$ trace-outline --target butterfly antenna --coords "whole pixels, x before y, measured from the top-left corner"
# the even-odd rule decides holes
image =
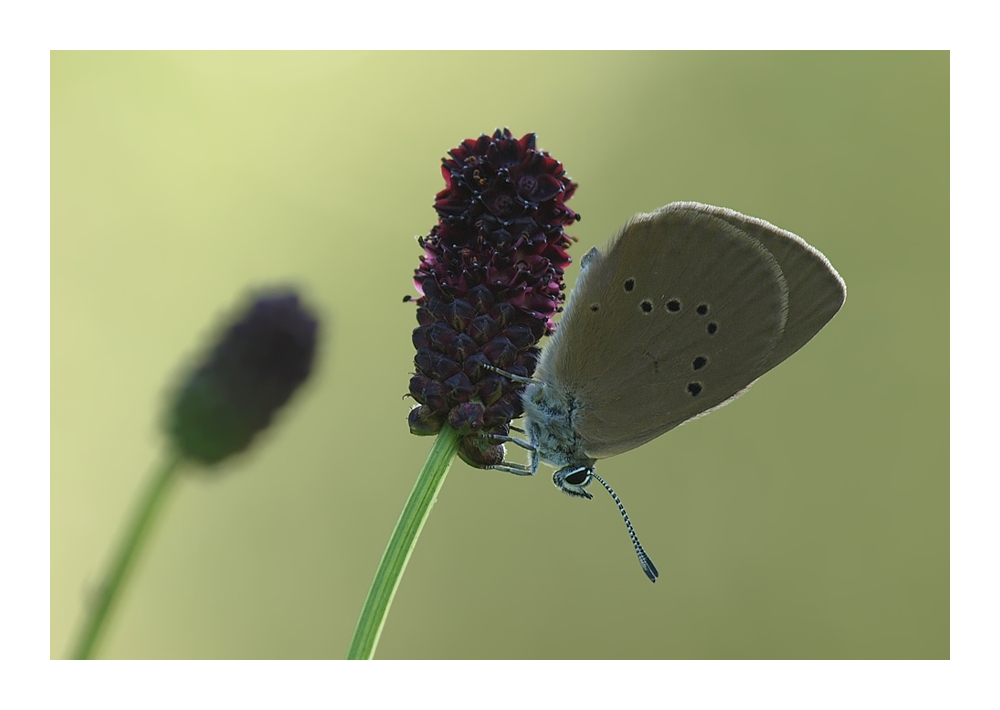
[[[634,546],[641,566],[644,572],[651,582],[655,583],[659,575],[655,566],[643,548],[635,532],[623,505],[621,501],[614,491],[599,475],[592,471],[589,474],[601,483],[611,496],[617,505],[627,527],[629,534]]]

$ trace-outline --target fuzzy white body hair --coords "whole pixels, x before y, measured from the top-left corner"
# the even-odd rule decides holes
[[[594,461],[584,452],[584,441],[575,430],[574,415],[579,405],[571,393],[565,391],[556,383],[532,382],[526,389],[522,398],[527,429],[530,440],[536,448],[536,454],[539,459],[556,467],[577,466],[593,467]]]
[[[557,380],[548,361],[549,356],[559,348],[561,331],[557,328],[550,344],[544,350],[535,376],[542,378],[529,384],[522,395],[522,400],[527,431],[531,441],[535,446],[538,459],[556,467],[577,466],[593,467],[595,461],[585,453],[583,440],[576,431],[574,417],[580,410],[581,405],[576,396]],[[600,253],[596,247],[588,251],[581,260],[581,271],[576,282],[578,286],[585,282],[589,266]],[[572,294],[567,309],[573,306]]]

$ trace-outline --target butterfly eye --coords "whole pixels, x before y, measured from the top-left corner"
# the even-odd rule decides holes
[[[581,470],[568,476],[563,480],[570,485],[581,485],[585,483],[590,475],[590,472],[586,470]]]

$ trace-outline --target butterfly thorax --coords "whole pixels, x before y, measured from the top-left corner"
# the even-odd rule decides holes
[[[522,399],[527,429],[531,441],[537,449],[537,455],[542,461],[558,467],[573,466],[592,467],[595,461],[586,455],[582,438],[575,432],[574,419],[581,409],[577,399],[556,384],[536,382],[527,386]]]

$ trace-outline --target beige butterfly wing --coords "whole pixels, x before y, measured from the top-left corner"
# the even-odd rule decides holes
[[[670,208],[700,211],[720,217],[758,241],[776,258],[788,285],[788,315],[782,338],[772,355],[767,369],[771,369],[799,349],[822,329],[841,308],[846,298],[846,285],[838,273],[823,254],[796,235],[762,220],[744,215],[729,209],[694,203],[674,203]]]
[[[637,447],[688,420],[724,404],[746,389],[755,379],[796,350],[829,320],[833,292],[810,298],[810,278],[801,278],[800,269],[832,273],[842,289],[842,283],[822,256],[790,234],[732,211],[690,203],[673,203],[656,212],[635,217],[608,246],[605,254],[590,253],[552,344],[543,353],[538,376],[574,400],[573,426],[589,456],[600,459]],[[804,295],[800,309],[789,303],[798,292]],[[826,284],[829,278],[814,275],[811,279]],[[781,261],[793,273],[791,285]],[[793,339],[783,341],[791,324]]]

